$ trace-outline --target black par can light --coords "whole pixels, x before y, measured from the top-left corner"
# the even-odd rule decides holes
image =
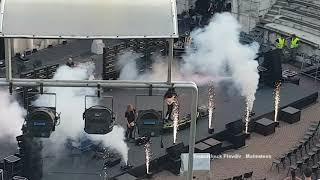
[[[39,108],[35,108],[30,112],[28,113],[26,121],[27,129],[28,133],[32,136],[34,137],[49,138],[51,134],[55,129],[56,124],[58,118],[57,118],[55,110],[51,108],[41,107],[37,107]]]
[[[85,112],[83,114],[83,119],[85,120],[85,124],[84,131],[89,134],[106,134],[112,131],[113,129],[115,118],[112,111],[108,108],[103,106],[93,106],[85,110]]]

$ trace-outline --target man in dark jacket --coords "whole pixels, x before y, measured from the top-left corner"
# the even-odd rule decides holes
[[[127,109],[125,113],[125,117],[127,121],[127,128],[126,135],[125,135],[127,139],[128,140],[132,139],[134,140],[133,132],[135,127],[136,113],[136,111],[134,107],[132,106],[134,105],[129,104],[127,107]]]

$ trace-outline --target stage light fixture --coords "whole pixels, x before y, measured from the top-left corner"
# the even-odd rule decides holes
[[[28,113],[26,121],[27,128],[27,132],[34,137],[36,137],[49,138],[52,132],[55,131],[55,127],[59,118],[56,113],[54,109],[46,107],[37,107],[39,108],[35,108]]]
[[[103,106],[93,106],[85,110],[85,112],[83,114],[83,118],[85,121],[85,126],[84,131],[89,134],[106,134],[112,131],[113,129],[115,118],[113,115],[112,111],[108,108]]]
[[[24,127],[23,128],[26,132],[28,134],[31,136],[35,137],[44,138],[49,138],[52,132],[55,131],[55,127],[59,122],[60,116],[61,115],[56,112],[56,94],[52,93],[43,93],[43,88],[41,88],[40,96],[41,95],[50,95],[55,96],[55,104],[53,107],[45,106],[35,106],[30,104],[30,99],[32,99],[31,97],[27,96],[26,101],[28,112],[27,110],[26,122]],[[35,95],[40,93],[26,93]]]
[[[140,110],[138,113],[137,121],[138,133],[140,136],[147,137],[156,137],[161,135],[161,132],[163,127],[162,112],[157,111],[153,109],[148,109],[150,110]]]
[[[98,87],[98,96],[85,96],[85,111],[83,114],[83,119],[85,120],[85,124],[84,131],[88,134],[106,134],[112,131],[113,129],[114,124],[115,120],[115,116],[113,112],[113,108],[109,108],[104,106],[98,105],[91,106],[90,108],[87,108],[87,98],[107,98],[111,99],[112,105],[111,107],[113,107],[113,97],[109,96],[106,96],[100,97],[100,91]]]

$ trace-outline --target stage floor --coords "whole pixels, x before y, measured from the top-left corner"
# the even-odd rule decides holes
[[[44,160],[44,173],[43,180],[98,180],[105,179],[102,169],[103,165],[103,160],[92,160],[93,153],[89,152],[78,157],[66,157],[59,159],[55,157],[46,157]],[[216,108],[213,123],[215,129],[215,133],[225,130],[225,125],[243,117],[245,105],[244,98],[239,95],[236,90],[227,85],[216,88]],[[101,74],[101,56],[98,56],[90,54],[90,41],[82,41],[78,44],[71,43],[66,46],[39,51],[38,54],[31,58],[27,65],[27,69],[30,69],[32,65],[32,60],[39,58],[44,59],[43,65],[64,64],[71,53],[76,61],[87,60],[88,57],[96,59],[97,75]],[[117,124],[121,125],[125,128],[125,122],[124,113],[127,104],[136,104],[135,101],[136,94],[148,95],[148,90],[126,90],[112,89],[114,90],[105,92],[105,94],[114,96],[114,110],[117,114]],[[311,95],[318,92],[313,88],[309,87],[309,85],[304,88],[291,84],[283,84],[281,91],[281,107],[284,107]],[[273,99],[273,89],[269,88],[265,88],[258,91],[256,95],[256,100],[254,106],[255,118],[271,112],[274,110]],[[157,94],[162,95],[157,97],[140,97],[137,103],[137,109],[141,109],[152,108],[162,110],[162,96],[165,90],[154,90],[153,94]],[[152,160],[165,155],[165,149],[173,145],[173,141],[172,134],[166,134],[163,139],[164,143],[164,149],[160,148],[160,138],[152,138]],[[138,147],[129,142],[129,164],[133,165],[136,167],[143,165],[145,161],[143,146]],[[190,112],[190,91],[178,89],[181,108],[181,115]],[[16,152],[17,147],[14,141],[12,144],[4,143],[0,139],[0,159]],[[207,131],[208,127],[208,119],[203,119],[198,121],[197,126],[197,141],[205,138],[209,136]],[[208,87],[199,87],[199,105],[207,105]],[[178,131],[177,143],[182,142],[188,146],[189,133],[189,129]],[[113,177],[122,173],[120,169],[120,164],[107,170],[107,177]],[[3,74],[0,69],[0,78]],[[62,54],[61,51],[67,51]]]
[[[66,157],[58,160],[53,157],[44,160],[44,180],[51,180],[58,179],[62,180],[95,179],[102,179],[104,173],[102,172],[103,160],[92,160],[92,153],[82,154],[82,157]],[[244,102],[244,98],[240,96],[231,89],[227,90],[227,89],[218,88],[216,91],[216,104],[215,117],[213,123],[215,129],[215,133],[225,130],[225,125],[241,118],[244,114],[245,103]],[[126,104],[135,102],[135,94],[147,94],[149,90],[118,90],[114,89],[106,94],[114,96],[114,106],[118,116],[118,124],[124,125],[124,113]],[[302,88],[292,84],[283,84],[281,91],[281,107],[284,107],[318,92]],[[258,91],[256,95],[256,99],[254,107],[255,117],[258,117],[273,111],[273,89],[269,88],[265,88]],[[173,145],[173,141],[172,134],[169,133],[164,136],[163,140],[164,144],[164,148],[160,148],[160,138],[152,138],[152,143],[151,147],[152,155],[152,159],[154,159],[165,155],[165,149]],[[143,165],[145,161],[144,151],[143,146],[138,147],[131,143],[129,143],[129,164],[130,164],[136,167]],[[142,109],[147,107],[162,109],[161,96],[156,97],[138,97],[137,109]],[[190,111],[190,91],[178,89],[182,115]],[[197,126],[197,133],[196,140],[198,141],[211,135],[207,133],[208,123],[208,119],[203,119],[198,121]],[[186,145],[188,145],[189,129],[178,131],[177,143],[182,142]],[[124,172],[120,170],[120,165],[116,166],[108,169],[107,172],[108,177],[113,177]],[[207,104],[207,87],[201,87],[199,104]],[[155,90],[153,94],[163,94],[163,90]]]

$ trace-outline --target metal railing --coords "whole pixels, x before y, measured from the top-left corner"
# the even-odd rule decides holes
[[[304,53],[299,53],[298,56],[300,56],[302,58],[300,70],[300,74],[302,74],[312,78],[314,78],[315,82],[317,80],[320,80],[319,65],[320,67],[320,56],[318,55],[311,55],[311,56]]]

